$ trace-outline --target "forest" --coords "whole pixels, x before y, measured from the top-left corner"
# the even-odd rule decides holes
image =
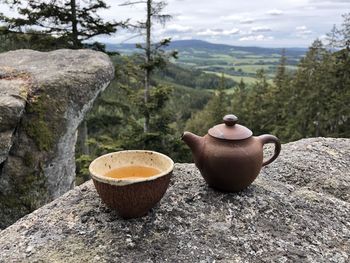
[[[152,23],[166,23],[171,17],[163,12],[166,2],[145,1],[145,20],[135,25],[127,21],[105,21],[95,13],[99,10],[109,8],[102,0],[91,1],[85,6],[76,5],[75,0],[46,2],[34,0],[22,1],[1,1],[19,13],[22,17],[10,17],[0,14],[0,52],[23,48],[47,51],[62,48],[88,48],[108,53],[115,66],[116,78],[99,97],[80,128],[76,150],[77,176],[77,185],[89,179],[88,166],[91,160],[104,153],[128,149],[146,149],[158,151],[169,155],[176,162],[193,162],[188,148],[181,140],[181,134],[186,130],[202,135],[206,134],[208,129],[214,125],[222,122],[222,118],[225,114],[232,113],[238,116],[240,124],[245,125],[257,135],[265,133],[275,134],[284,143],[310,137],[350,137],[350,33],[350,13],[343,14],[343,24],[330,30],[326,42],[316,39],[308,49],[305,55],[296,63],[294,71],[288,70],[286,53],[282,50],[271,80],[264,68],[258,69],[254,75],[254,81],[246,83],[242,77],[239,81],[229,78],[224,74],[210,74],[198,68],[183,67],[175,62],[179,55],[176,50],[169,50],[170,39],[164,39],[157,42],[152,41]],[[140,51],[126,55],[121,53],[106,51],[104,43],[93,42],[94,37],[103,34],[115,34],[121,28],[135,30],[144,36],[145,41],[135,47]],[[136,4],[127,1],[125,5]]]

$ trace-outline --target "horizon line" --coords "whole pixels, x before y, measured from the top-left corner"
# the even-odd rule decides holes
[[[196,39],[184,39],[180,40],[171,40],[170,44],[170,46],[172,42],[194,41],[196,41],[203,42],[215,45],[223,45],[235,47],[245,47],[250,48],[248,47],[254,48],[273,49],[307,49],[311,46],[294,46],[290,47],[272,46],[264,46],[244,45],[239,45],[223,43],[219,43],[211,42],[206,40]],[[103,44],[116,45],[135,45],[139,43],[141,42],[122,43],[124,42],[115,43],[111,42],[110,42],[102,42]]]

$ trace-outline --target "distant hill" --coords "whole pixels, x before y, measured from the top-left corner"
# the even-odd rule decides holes
[[[283,48],[273,48],[253,47],[235,46],[224,44],[217,44],[204,41],[200,40],[182,40],[180,41],[172,41],[170,48],[177,49],[181,50],[182,49],[194,48],[208,51],[212,51],[216,52],[218,51],[225,52],[240,51],[244,52],[269,55],[270,54],[280,54]],[[304,55],[307,49],[303,48],[286,48],[286,56],[300,56]]]
[[[220,44],[212,43],[206,41],[200,40],[179,40],[175,41],[172,41],[168,49],[177,49],[181,52],[182,50],[193,49],[201,50],[209,52],[232,52],[239,51],[251,53],[254,53],[258,55],[264,54],[268,55],[277,54],[281,54],[282,48],[270,48],[256,47],[252,46],[250,47],[240,46],[236,46],[224,44]],[[129,53],[137,51],[134,44],[126,43],[128,44],[115,44],[107,43],[106,46],[108,51],[118,51],[124,53]],[[306,53],[307,49],[305,48],[286,48],[286,56],[302,56]]]
[[[264,69],[268,77],[272,79],[275,73],[281,57],[282,48],[273,48],[253,47],[235,46],[223,44],[217,44],[199,40],[180,40],[180,41],[172,41],[168,49],[172,50],[176,49],[179,53],[179,59],[173,62],[185,68],[198,69],[206,73],[220,75],[224,73],[226,77],[238,82],[241,78],[247,83],[251,83],[255,81],[255,77],[257,70]],[[286,63],[289,71],[294,71],[296,66],[308,50],[305,48],[285,48],[285,54],[287,59]],[[140,51],[135,48],[135,44],[106,44],[107,50],[112,51],[117,51],[123,54],[129,54]]]

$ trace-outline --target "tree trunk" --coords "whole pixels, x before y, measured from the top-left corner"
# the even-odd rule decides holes
[[[144,133],[148,132],[149,130],[149,124],[150,116],[147,108],[148,100],[149,102],[150,78],[151,68],[149,67],[151,59],[151,23],[152,9],[151,11],[152,4],[152,0],[147,0],[147,10],[146,31],[146,58],[145,79],[144,101],[146,108],[146,110],[144,115],[145,119],[144,124]]]
[[[72,31],[72,36],[73,48],[76,49],[80,48],[80,45],[78,35],[77,21],[76,6],[76,0],[72,0],[70,1],[71,9],[71,13]]]

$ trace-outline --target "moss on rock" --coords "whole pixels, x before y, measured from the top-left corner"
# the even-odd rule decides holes
[[[24,128],[27,133],[35,142],[37,146],[40,151],[51,151],[55,143],[55,140],[60,136],[59,131],[62,124],[59,120],[62,118],[62,114],[60,111],[60,107],[54,107],[57,110],[53,110],[53,106],[57,105],[57,100],[52,98],[44,93],[31,98],[27,107],[28,114],[24,124]]]
[[[38,173],[33,172],[22,179],[23,178],[12,178],[12,182],[13,188],[9,194],[5,195],[0,194],[0,210],[5,214],[19,217],[32,211],[38,207],[46,203],[46,200],[48,200],[48,193],[46,187],[46,179],[42,171]],[[11,223],[12,221],[11,217],[6,216],[1,219],[0,225],[0,229]],[[13,210],[14,207],[17,210]]]
[[[108,56],[104,53],[87,50],[59,50],[51,52],[40,52],[29,50],[19,50],[0,54],[0,95],[13,100],[18,100],[21,107],[17,112],[15,121],[11,116],[2,122],[4,131],[11,135],[6,144],[0,145],[0,161],[3,167],[0,171],[0,229],[6,226],[51,200],[63,194],[74,186],[75,174],[74,151],[76,129],[99,92],[105,88],[114,76],[114,68]],[[5,112],[9,106],[4,105]]]
[[[238,193],[225,193],[209,188],[194,164],[175,164],[170,186],[159,204],[143,217],[125,221],[115,212],[102,203],[91,181],[77,187],[58,199],[34,212],[0,233],[0,262],[158,262],[349,262],[350,256],[350,198],[348,194],[350,190],[350,139],[314,138],[283,145],[283,150],[275,162],[263,168],[261,173],[251,186]],[[337,192],[324,187],[328,180],[338,186]]]

